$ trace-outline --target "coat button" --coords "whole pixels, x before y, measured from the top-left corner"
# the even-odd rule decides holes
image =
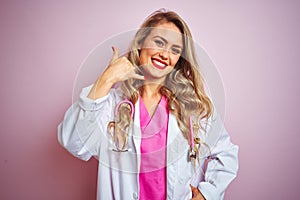
[[[137,192],[134,192],[133,194],[133,198],[136,199],[138,199],[138,195]]]

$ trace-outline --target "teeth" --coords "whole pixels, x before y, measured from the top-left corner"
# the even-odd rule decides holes
[[[165,67],[166,65],[156,60],[153,60],[154,63],[161,67]]]

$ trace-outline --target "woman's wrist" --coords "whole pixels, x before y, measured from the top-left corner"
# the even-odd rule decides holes
[[[97,79],[97,80],[94,84],[90,92],[87,97],[91,99],[95,100],[102,97],[107,95],[112,87],[114,83],[112,79],[106,79],[106,78],[102,76]]]

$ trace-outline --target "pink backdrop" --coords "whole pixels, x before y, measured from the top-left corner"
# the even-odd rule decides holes
[[[72,157],[58,144],[56,128],[66,110],[72,102],[73,83],[80,65],[92,49],[98,44],[113,35],[138,27],[146,16],[156,9],[163,7],[176,11],[188,22],[196,41],[204,47],[217,66],[223,79],[226,96],[226,111],[225,124],[232,137],[233,142],[240,146],[240,170],[237,178],[230,186],[226,194],[226,199],[238,200],[243,199],[300,199],[299,183],[298,138],[299,131],[297,127],[299,113],[300,87],[298,78],[300,42],[299,37],[300,3],[296,1],[240,1],[236,0],[228,1],[178,1],[107,1],[103,3],[96,1],[29,1],[0,1],[0,46],[1,50],[0,69],[1,104],[0,167],[0,199],[7,200],[32,199],[59,199],[70,200],[95,199],[96,192],[97,161],[84,162]]]

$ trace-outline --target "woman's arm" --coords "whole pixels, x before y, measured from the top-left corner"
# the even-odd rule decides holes
[[[107,125],[109,121],[113,120],[113,109],[116,103],[120,98],[117,91],[113,89],[105,96],[96,100],[92,100],[86,97],[90,91],[92,86],[83,89],[78,100],[66,111],[63,121],[59,124],[58,129],[58,139],[61,145],[69,151],[73,155],[83,160],[88,160],[93,156],[98,157],[100,145],[103,139],[106,138],[107,132]]]
[[[222,120],[218,117],[209,124],[210,127],[207,133],[206,143],[208,143],[211,149],[211,154],[207,157],[205,169],[204,174],[204,181],[199,183],[198,188],[201,192],[205,199],[214,200],[220,200],[224,198],[225,191],[229,185],[237,175],[238,167],[238,146],[231,143],[229,135],[223,125]]]
[[[88,160],[92,156],[99,156],[98,153],[102,140],[101,138],[107,134],[107,124],[112,121],[114,116],[113,113],[114,107],[121,98],[121,93],[116,91],[115,89],[111,89],[115,83],[126,80],[130,78],[140,79],[144,79],[144,77],[135,73],[135,68],[126,57],[118,57],[118,53],[117,49],[113,47],[114,54],[107,68],[98,78],[93,86],[83,89],[80,96],[79,100],[74,103],[67,111],[63,120],[58,127],[58,139],[61,145],[65,147],[71,154],[84,160]]]

